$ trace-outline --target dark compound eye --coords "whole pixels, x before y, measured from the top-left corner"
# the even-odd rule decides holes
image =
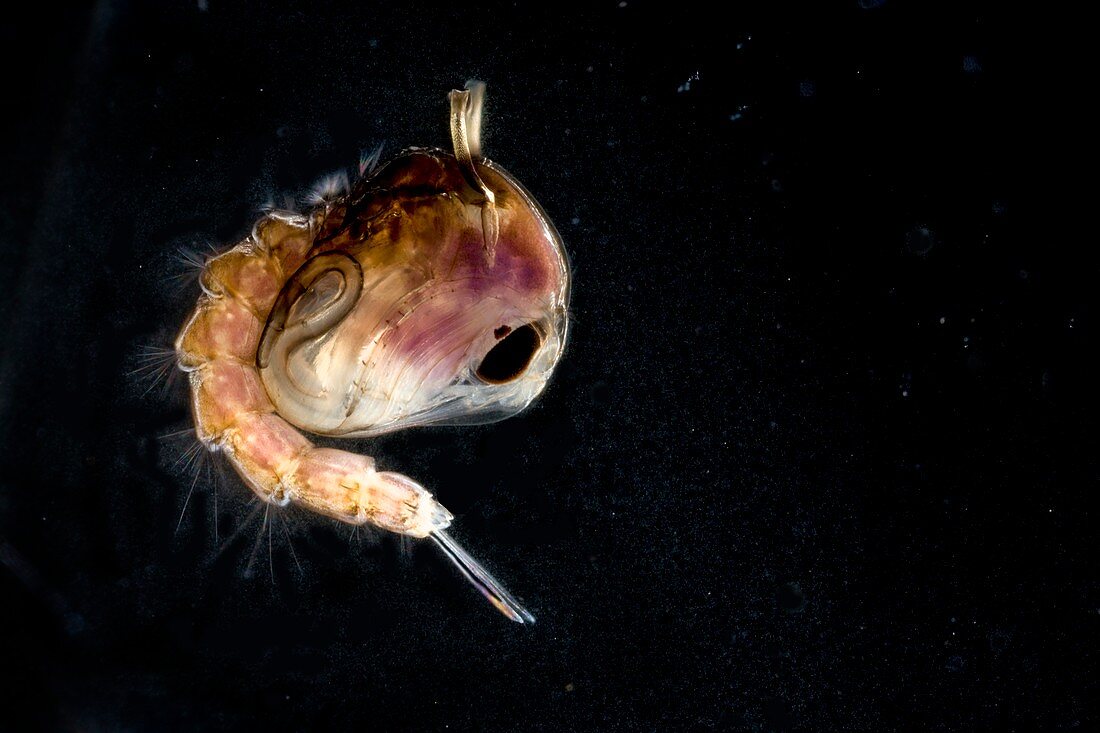
[[[514,380],[524,372],[541,345],[541,339],[539,333],[532,325],[528,324],[508,332],[504,326],[493,333],[503,337],[487,354],[476,371],[477,376],[486,382],[493,384],[502,384]]]

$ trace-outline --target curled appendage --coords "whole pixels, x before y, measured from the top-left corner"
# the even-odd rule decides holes
[[[468,81],[464,90],[452,90],[449,95],[451,107],[450,128],[455,157],[467,182],[480,196],[483,239],[488,256],[492,261],[499,235],[499,215],[496,207],[494,193],[484,182],[477,170],[476,163],[481,159],[480,132],[485,86],[482,81]]]
[[[329,252],[311,258],[289,278],[279,293],[264,326],[256,356],[256,364],[261,370],[268,366],[276,340],[289,327],[294,327],[296,340],[287,346],[288,350],[306,340],[327,332],[350,312],[360,295],[363,285],[362,266],[352,257],[342,252]],[[293,305],[298,307],[293,321],[288,322]]]
[[[490,603],[509,619],[521,624],[533,624],[536,618],[528,611],[483,567],[475,560],[444,530],[440,529],[433,532],[429,535],[446,555]]]

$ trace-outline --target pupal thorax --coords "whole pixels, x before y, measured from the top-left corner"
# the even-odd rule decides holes
[[[451,93],[453,153],[435,149],[408,149],[356,182],[345,196],[316,208],[307,219],[313,242],[304,263],[287,279],[266,322],[256,358],[263,382],[280,415],[299,428],[326,435],[369,436],[416,425],[490,423],[521,411],[542,391],[563,349],[567,334],[569,284],[568,263],[561,239],[539,204],[511,174],[479,155],[480,86],[468,84],[468,91]]]

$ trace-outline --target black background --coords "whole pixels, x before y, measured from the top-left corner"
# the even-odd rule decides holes
[[[1100,592],[1095,574],[1096,392],[1088,348],[1095,345],[1094,269],[1063,215],[1082,191],[1034,167],[1076,152],[1067,139],[1081,124],[1055,88],[1061,62],[1039,48],[1040,20],[963,2],[942,9],[888,0],[727,8],[727,17],[687,3],[596,2],[574,12],[554,3],[425,9],[393,3],[105,2],[67,9],[38,5],[3,23],[6,146],[1,173],[0,573],[3,730],[722,730],[1071,729],[1095,723]],[[150,389],[133,371],[148,345],[169,345],[197,291],[177,253],[236,241],[270,198],[279,203],[374,146],[447,145],[445,92],[472,77],[489,82],[486,151],[532,189],[561,229],[575,267],[572,341],[548,392],[528,413],[491,427],[413,430],[356,446],[429,486],[458,517],[455,534],[533,608],[539,623],[524,629],[493,612],[431,548],[363,534],[292,512],[263,517],[237,479],[208,464],[183,468],[188,415],[182,382]]]

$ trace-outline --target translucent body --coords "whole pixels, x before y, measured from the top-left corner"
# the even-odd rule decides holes
[[[392,161],[319,218],[313,252],[348,255],[329,264],[304,297],[289,307],[286,329],[270,336],[270,357],[260,369],[264,384],[283,417],[300,428],[329,435],[368,436],[418,424],[489,422],[519,412],[541,391],[562,350],[566,320],[567,272],[556,235],[539,208],[507,175],[486,163],[480,166],[482,177],[495,192],[499,220],[497,242],[490,253],[484,242],[480,209],[471,199],[454,156],[436,151],[414,151]],[[543,344],[524,373],[508,383],[488,385],[476,375],[477,367],[503,334],[530,324],[539,332]]]
[[[481,158],[476,127],[480,119],[480,88],[452,94],[452,132],[456,154],[412,148],[356,182],[347,194],[322,203],[305,215],[273,214],[259,221],[248,239],[208,263],[201,278],[203,294],[175,343],[180,367],[189,373],[197,435],[209,449],[222,451],[255,494],[277,505],[292,503],[351,524],[367,523],[414,537],[432,537],[473,583],[504,613],[520,623],[534,620],[443,531],[454,518],[423,487],[404,475],[376,471],[372,458],[313,445],[299,430],[334,436],[368,436],[429,423],[474,423],[498,420],[521,410],[542,391],[562,351],[567,329],[568,267],[560,239],[541,208],[508,173]]]

